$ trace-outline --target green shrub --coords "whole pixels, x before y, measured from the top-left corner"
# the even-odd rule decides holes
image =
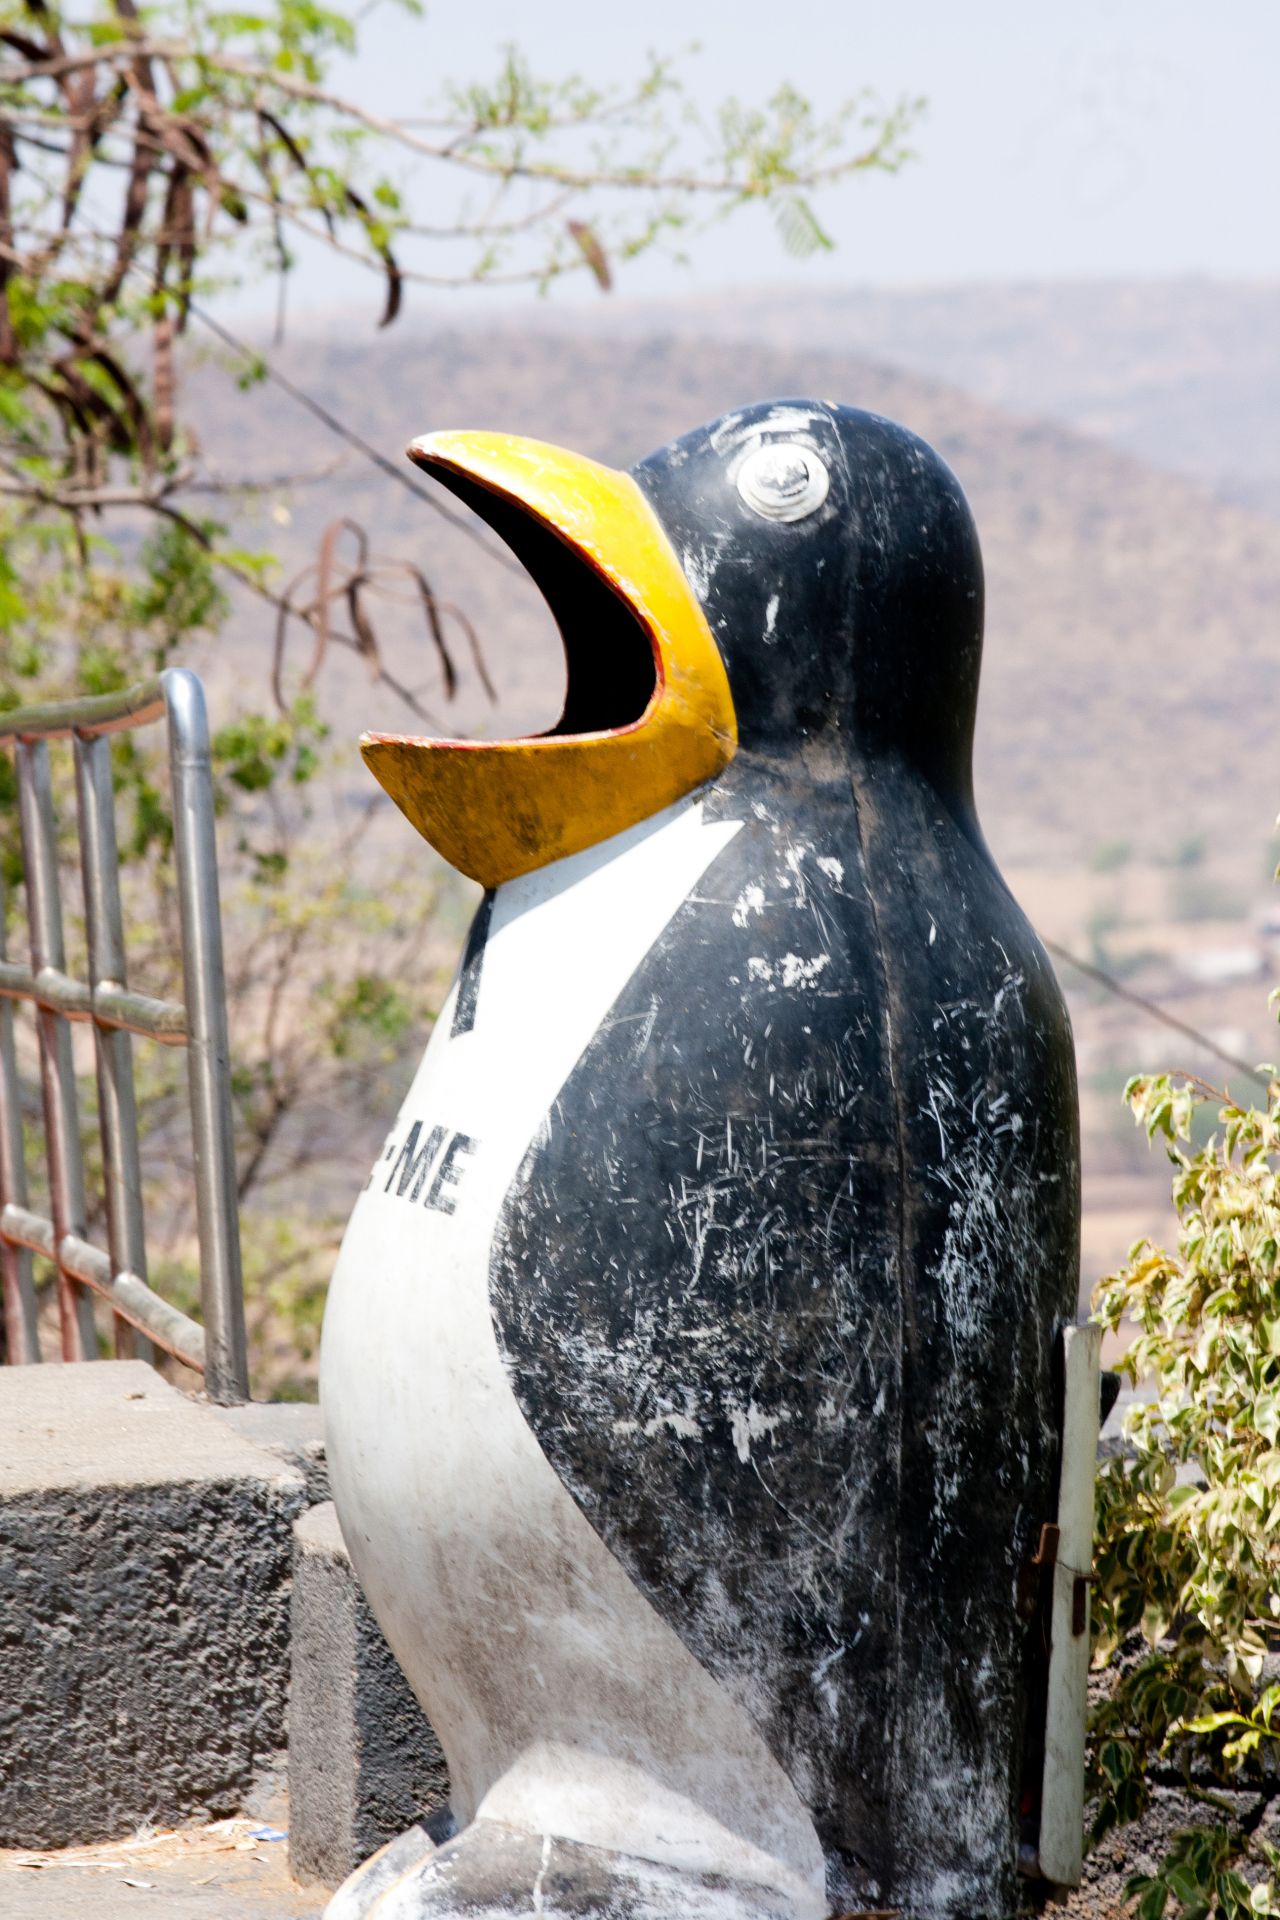
[[[1156,1769],[1171,1768],[1208,1800],[1215,1784],[1273,1792],[1280,1779],[1280,1685],[1263,1686],[1265,1658],[1280,1641],[1280,1085],[1272,1069],[1264,1105],[1251,1108],[1193,1079],[1166,1075],[1133,1078],[1125,1097],[1151,1140],[1162,1139],[1173,1165],[1178,1234],[1172,1252],[1142,1241],[1094,1293],[1095,1316],[1111,1333],[1130,1332],[1118,1369],[1150,1396],[1127,1414],[1125,1452],[1099,1466],[1095,1573],[1095,1664],[1114,1668],[1112,1685],[1092,1719],[1089,1780],[1095,1837],[1143,1813]],[[1280,1911],[1279,1857],[1249,1820],[1180,1833],[1159,1871],[1128,1883],[1141,1919],[1221,1920]],[[1217,1127],[1198,1147],[1196,1115],[1217,1108]]]

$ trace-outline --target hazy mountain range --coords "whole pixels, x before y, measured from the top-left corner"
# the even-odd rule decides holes
[[[1120,833],[1153,859],[1194,832],[1229,864],[1247,838],[1252,872],[1280,801],[1274,749],[1280,706],[1280,522],[1222,498],[1223,492],[1266,494],[1265,467],[1280,442],[1280,330],[1264,325],[1268,289],[960,289],[936,293],[742,297],[728,313],[704,306],[670,313],[602,311],[601,320],[376,333],[371,329],[295,340],[280,362],[395,461],[410,436],[434,427],[470,425],[536,434],[624,465],[691,425],[746,400],[799,393],[838,398],[896,417],[927,437],[953,466],[971,498],[982,538],[988,581],[988,635],[979,726],[978,781],[984,823],[1003,861],[1072,864]],[[500,732],[554,719],[562,681],[557,642],[536,592],[485,557],[404,488],[352,456],[329,478],[288,495],[291,523],[261,536],[301,566],[334,516],[358,520],[382,555],[412,558],[476,623],[501,700],[491,711],[469,673],[448,726]],[[201,376],[206,446],[228,473],[299,471],[335,457],[325,431],[270,386],[213,403],[212,376]],[[411,726],[383,690],[339,670],[333,699],[345,725]],[[418,627],[393,608],[385,617],[400,670],[421,679],[426,656]],[[266,648],[269,638],[256,610],[239,629],[236,656]],[[1161,433],[1170,459],[1164,470],[1122,444]],[[954,384],[884,361],[890,344],[902,359],[937,362]],[[1115,427],[1109,438],[1075,431],[1048,416],[1055,411]],[[859,351],[812,344],[842,331],[859,334]],[[995,404],[975,388],[1001,387],[1023,410]],[[1199,448],[1199,479],[1170,470]]]
[[[1280,286],[1190,282],[973,287],[797,296],[763,291],[677,307],[601,306],[593,312],[493,318],[451,306],[447,328],[405,324],[379,335],[368,317],[309,323],[273,358],[398,466],[407,439],[431,428],[468,425],[541,435],[622,465],[728,407],[768,396],[817,394],[891,414],[931,440],[957,471],[975,510],[987,568],[987,635],[977,749],[978,799],[989,842],[1040,930],[1124,970],[1131,984],[1252,1061],[1276,1051],[1265,995],[1280,959],[1256,923],[1275,901],[1268,877],[1280,788]],[[243,529],[298,569],[314,557],[324,527],[341,516],[359,523],[382,559],[410,559],[474,620],[500,699],[488,703],[456,622],[449,626],[462,671],[457,701],[447,708],[413,608],[389,603],[376,616],[390,664],[429,698],[441,729],[495,734],[547,725],[557,716],[564,678],[558,640],[535,589],[441,519],[426,500],[343,449],[289,399],[267,385],[239,397],[209,370],[195,377],[205,449],[228,477],[300,474],[342,461],[325,479],[275,490],[272,511]],[[1169,1232],[1167,1168],[1136,1139],[1117,1092],[1135,1066],[1185,1066],[1220,1074],[1222,1065],[1068,969],[1085,1107],[1085,1289],[1139,1234]],[[418,731],[414,718],[352,658],[331,649],[319,685],[352,796],[370,791],[354,742],[362,727]],[[264,689],[272,642],[270,614],[246,603],[211,669],[218,705],[232,698],[232,681]],[[412,601],[404,575],[387,582]]]
[[[858,353],[944,381],[1011,411],[1054,420],[1159,465],[1195,478],[1243,505],[1280,510],[1280,281],[1234,282],[1189,278],[1175,281],[1050,282],[820,293],[802,300],[765,289],[681,309],[637,308],[619,323],[649,331],[682,312],[684,327],[774,345],[805,345]]]

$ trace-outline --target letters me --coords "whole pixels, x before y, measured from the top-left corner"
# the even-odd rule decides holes
[[[395,1182],[396,1197],[406,1197],[416,1203],[426,1187],[423,1205],[450,1215],[455,1211],[458,1184],[463,1170],[462,1157],[475,1151],[475,1140],[461,1131],[449,1133],[443,1126],[432,1126],[422,1139],[422,1122],[414,1121],[390,1171],[383,1191],[390,1192]]]

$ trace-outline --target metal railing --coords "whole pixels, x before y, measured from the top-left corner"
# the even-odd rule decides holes
[[[111,1303],[116,1355],[149,1354],[152,1342],[203,1374],[210,1398],[226,1404],[248,1399],[248,1386],[208,724],[202,687],[193,672],[174,668],[121,693],[28,707],[0,715],[0,740],[14,745],[29,923],[30,967],[6,958],[3,899],[0,894],[0,1256],[7,1354],[11,1362],[39,1361],[31,1253],[42,1254],[55,1265],[62,1357],[71,1362],[96,1355],[93,1295]],[[127,988],[109,736],[162,719],[167,723],[185,1004],[152,998]],[[160,1297],[148,1286],[132,1049],[134,1034],[187,1048],[203,1326]],[[48,741],[68,738],[73,744],[89,974],[87,985],[66,972]],[[52,1220],[33,1213],[28,1204],[14,1030],[14,1001],[29,1001],[35,1009]],[[93,1024],[108,1248],[106,1252],[87,1241],[85,1187],[70,1022]]]

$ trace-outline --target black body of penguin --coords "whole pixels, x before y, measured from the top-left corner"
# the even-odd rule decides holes
[[[633,478],[713,636],[731,699],[705,697],[716,764],[690,761],[686,733],[636,759],[663,700],[700,704],[682,683],[679,637],[659,645],[642,578],[607,566],[610,519],[545,471],[525,443],[433,436],[418,458],[496,527],[541,582],[565,632],[569,694],[544,763],[504,750],[374,739],[368,760],[408,814],[454,858],[520,828],[498,871],[469,862],[488,891],[443,1025],[456,1041],[482,1029],[502,941],[528,931],[559,871],[584,898],[651,830],[692,806],[715,847],[616,967],[605,1014],[549,1074],[522,1147],[481,1209],[488,1316],[507,1393],[576,1515],[785,1778],[817,1835],[830,1912],[886,1907],[928,1919],[1012,1915],[1035,1652],[1017,1605],[1018,1573],[1055,1509],[1055,1332],[1076,1310],[1079,1205],[1077,1111],[1069,1022],[1048,961],[991,860],[976,818],[970,765],[982,632],[982,563],[960,485],[932,449],[896,424],[849,407],[790,400],[735,412],[641,462]],[[374,1604],[444,1741],[471,1819],[519,1747],[481,1765],[469,1715],[502,1714],[501,1688],[419,1675],[412,1569],[377,1541],[403,1522],[412,1468],[383,1496],[337,1354],[345,1322],[335,1308],[324,1361],[340,1514]],[[451,1135],[455,1117],[412,1097],[371,1181],[372,1201],[390,1210],[438,1124],[437,1158],[422,1170],[463,1213],[484,1116]],[[697,1764],[684,1776],[601,1686],[597,1746],[697,1800]],[[522,1592],[457,1577],[451,1603],[485,1616],[494,1642]],[[500,784],[542,778],[557,798],[545,822]],[[461,1533],[447,1524],[429,1567],[434,1609]],[[632,1854],[665,1857],[638,1818]],[[595,768],[613,750],[618,774],[605,799]],[[720,1799],[715,1819],[737,1832],[750,1822]],[[604,1843],[574,1814],[565,1841]],[[486,751],[502,798],[485,814]],[[528,1022],[556,1018],[531,985]],[[695,1712],[686,1731],[693,1755],[709,1727]],[[503,1467],[478,1525],[506,1499]],[[408,1913],[448,1906],[439,1886]],[[452,1658],[484,1662],[483,1638]],[[583,741],[596,760],[555,757]],[[359,1281],[365,1314],[377,1275]]]

